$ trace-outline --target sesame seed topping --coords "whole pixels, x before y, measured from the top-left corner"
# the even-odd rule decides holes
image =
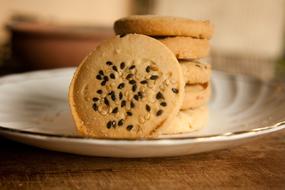
[[[147,84],[147,80],[143,80],[139,83],[143,84]]]
[[[97,91],[98,94],[102,94],[104,92],[101,90],[102,89],[98,90]]]
[[[115,129],[116,125],[116,121],[113,120],[112,123],[112,127],[114,127]]]
[[[120,92],[119,95],[119,99],[121,100],[123,96],[122,92]]]
[[[135,83],[132,87],[132,91],[135,92],[137,88],[137,85]]]
[[[128,125],[127,128],[128,131],[132,130],[133,126],[134,125]]]
[[[143,98],[143,94],[140,90],[138,93],[139,98],[143,99],[141,98]]]
[[[132,75],[131,73],[127,75],[126,78],[127,79],[129,79],[133,77],[133,73]]]
[[[151,111],[151,107],[147,104],[146,104],[145,108],[149,113]]]
[[[158,110],[156,114],[156,116],[160,116],[163,112],[163,110]]]
[[[98,107],[96,103],[94,103],[92,107],[93,107],[94,111],[98,111]]]
[[[120,89],[124,88],[125,84],[124,83],[120,83],[117,88]]]
[[[106,126],[109,130],[112,126],[112,121],[109,121]]]
[[[122,38],[126,36],[128,34],[123,34],[119,35],[120,38]]]
[[[103,70],[100,70],[99,73],[100,75],[104,75],[104,74]]]
[[[132,109],[133,107],[134,109],[135,105],[131,100],[130,105]]]
[[[138,101],[139,100],[139,96],[136,94],[135,96],[134,94],[134,99]]]
[[[120,69],[124,69],[125,67],[125,63],[123,61],[120,65]]]
[[[106,82],[105,80],[101,82],[101,86],[105,86],[107,81]]]
[[[104,76],[103,78],[106,82],[107,81],[109,80],[108,76]]]
[[[117,113],[118,111],[118,107],[115,107],[112,111],[112,113]]]
[[[135,65],[133,65],[128,68],[131,70],[135,68]]]
[[[129,84],[136,84],[136,81],[135,80],[131,80],[130,79]]]
[[[112,66],[112,68],[114,71],[118,71],[117,67],[115,66],[116,65]]]
[[[96,77],[96,79],[101,80],[102,78],[102,76],[98,74]]]
[[[124,123],[124,119],[120,119],[118,122],[118,126],[122,126]]]
[[[159,76],[157,75],[153,75],[149,78],[152,80],[157,80]]]
[[[164,97],[162,93],[160,92],[159,91],[156,95],[156,99],[164,99]]]
[[[151,67],[149,66],[146,67],[146,72],[149,73],[151,69]]]
[[[99,99],[100,98],[94,97],[92,100],[95,102],[97,102]]]
[[[108,101],[107,97],[104,98],[104,102],[107,106],[111,105],[109,103],[109,99]]]
[[[173,93],[174,93],[178,94],[179,92],[179,90],[175,88],[172,88]]]
[[[128,116],[132,116],[133,115],[132,112],[126,111],[128,112],[126,112]]]
[[[126,101],[124,99],[121,103],[121,107],[124,107],[126,105]]]
[[[111,79],[115,79],[115,75],[112,73],[111,72],[110,77]]]
[[[164,107],[168,105],[167,104],[166,102],[161,102],[160,105]]]
[[[111,61],[107,61],[106,64],[108,65],[112,65],[112,62]]]

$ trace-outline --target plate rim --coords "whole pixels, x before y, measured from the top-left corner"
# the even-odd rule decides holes
[[[104,138],[92,137],[76,135],[68,135],[47,133],[37,132],[5,127],[6,126],[0,126],[0,135],[4,133],[12,133],[18,135],[25,135],[50,138],[66,139],[71,140],[79,140],[113,142],[113,141],[120,142],[144,142],[175,141],[182,141],[189,140],[193,141],[226,140],[230,140],[244,136],[251,137],[256,136],[260,134],[264,134],[273,132],[285,129],[285,120],[276,123],[272,125],[263,127],[259,127],[249,130],[244,130],[232,132],[220,133],[211,135],[207,135],[182,137],[169,137],[147,138],[132,139],[124,138]],[[54,69],[33,71],[22,73],[13,74],[7,75],[0,77],[0,86],[4,85],[11,84],[23,81],[23,78],[30,79],[40,78],[42,79],[48,76],[54,76],[65,71],[75,72],[75,67],[69,67],[67,68],[60,68]],[[237,76],[258,82],[263,82],[266,86],[272,83],[265,82],[253,77],[247,75],[237,74],[233,74],[215,70],[215,72],[230,76]]]

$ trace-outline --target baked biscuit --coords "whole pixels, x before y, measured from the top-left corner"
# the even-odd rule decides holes
[[[153,132],[159,128],[167,126],[178,113],[184,97],[184,84],[185,84],[181,67],[174,55],[167,47],[158,41],[150,37],[137,34],[131,34],[123,37],[117,36],[101,44],[91,53],[84,59],[77,69],[72,80],[69,92],[69,101],[72,114],[78,129],[84,135],[96,137],[123,138],[140,138],[154,136]]]
[[[203,39],[210,39],[213,33],[213,27],[209,21],[199,21],[183,18],[171,17],[167,16],[147,15],[134,15],[128,17],[122,18],[118,20],[114,23],[114,29],[117,34],[122,35],[132,33],[142,34],[152,36],[185,36]]]
[[[211,75],[211,65],[206,63],[202,63],[197,61],[182,61],[180,60],[179,62],[182,68],[182,69],[184,76],[185,83],[188,84],[206,83],[210,81]]]
[[[199,59],[208,56],[209,52],[209,41],[206,39],[197,39],[189,37],[168,37],[164,38],[158,39],[160,41],[164,44],[174,53],[178,60],[179,59]]]

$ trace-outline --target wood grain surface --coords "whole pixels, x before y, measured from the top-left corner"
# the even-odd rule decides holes
[[[126,159],[93,157],[81,156],[50,151],[20,144],[4,139],[0,137],[1,152],[0,161],[0,190],[23,189],[34,190],[57,189],[134,189],[259,189],[285,189],[285,130],[284,130],[247,144],[235,148],[200,154],[179,157],[136,159]]]

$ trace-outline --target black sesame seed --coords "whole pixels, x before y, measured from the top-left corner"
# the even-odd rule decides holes
[[[120,65],[120,69],[124,69],[125,67],[125,63],[123,61]]]
[[[124,88],[125,84],[124,83],[120,83],[117,88],[120,89]]]
[[[110,95],[114,93],[114,91],[112,91],[107,94]]]
[[[106,82],[105,80],[101,82],[101,86],[105,86],[107,81]]]
[[[103,70],[100,70],[99,73],[100,75],[104,75],[104,74]]]
[[[100,98],[94,97],[92,100],[95,102],[97,102],[99,99]]]
[[[102,76],[98,74],[96,77],[96,79],[101,80],[102,78]]]
[[[104,76],[103,80],[104,79],[106,81],[110,80],[109,79],[108,76]]]
[[[112,68],[114,71],[118,71],[117,67],[115,66],[116,65],[112,66]]]
[[[107,61],[106,64],[108,65],[112,65],[112,62],[111,61]]]
[[[149,78],[152,80],[157,80],[159,76],[157,75],[153,75]]]
[[[127,75],[126,78],[127,79],[129,79],[133,77],[133,73],[132,75],[131,73]]]
[[[112,73],[111,72],[110,77],[111,79],[115,79],[115,75]]]
[[[132,116],[133,115],[132,112],[126,111],[128,112],[126,112],[128,116]]]
[[[97,90],[98,95],[99,94],[102,94],[104,92],[101,90]]]
[[[122,38],[128,34],[122,34],[118,36],[120,37],[121,38]]]
[[[111,98],[114,102],[116,99],[116,97],[114,91],[111,95]]]
[[[109,130],[112,126],[112,121],[109,121],[106,126]]]
[[[98,111],[98,107],[96,103],[94,103],[92,107],[93,107],[94,111]]]
[[[131,70],[135,68],[135,65],[133,65],[128,68]]]
[[[161,92],[158,92],[156,95],[156,99],[164,99],[164,97]]]
[[[172,88],[173,93],[174,93],[178,94],[179,92],[179,90],[175,88]]]
[[[140,90],[138,93],[139,98],[143,99],[141,98],[143,98],[143,94]]]
[[[134,109],[135,105],[131,100],[130,105],[132,109],[133,107]]]
[[[146,72],[149,73],[151,69],[151,67],[149,66],[146,67]]]
[[[128,131],[132,130],[133,126],[134,125],[128,125],[127,128]]]
[[[164,107],[168,105],[167,104],[166,102],[161,102],[160,105]]]
[[[124,99],[121,103],[121,107],[124,107],[126,105],[126,101]]]
[[[135,80],[131,80],[130,79],[129,84],[136,84],[136,81]]]
[[[135,92],[137,88],[137,85],[135,83],[132,87],[132,91]]]
[[[123,95],[121,91],[119,94],[119,99],[121,100],[123,97]]]
[[[122,119],[121,118],[118,122],[118,126],[122,126],[124,124],[124,120]]]
[[[149,113],[151,111],[151,107],[147,104],[146,104],[145,108]]]
[[[134,94],[134,99],[138,101],[139,100],[139,96],[136,94],[135,96]]]
[[[143,80],[139,83],[143,84],[147,84],[147,80]]]
[[[104,101],[104,102],[108,107],[109,105],[109,101],[105,96]]]
[[[115,107],[112,111],[112,113],[117,113],[118,111],[118,107]]]
[[[158,110],[156,114],[156,116],[160,116],[163,112],[163,110]]]
[[[113,125],[111,126],[115,128],[116,126],[116,121],[113,120],[111,124]]]

